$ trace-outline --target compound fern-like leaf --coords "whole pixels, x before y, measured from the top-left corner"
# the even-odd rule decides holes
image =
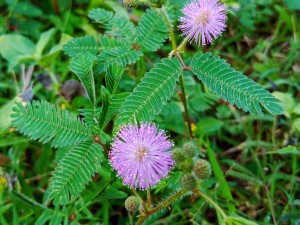
[[[88,52],[83,52],[78,54],[74,57],[72,57],[69,68],[72,71],[77,75],[84,87],[87,93],[87,94],[92,106],[95,108],[96,103],[95,88],[94,78],[92,69],[94,61],[96,58],[95,56]]]
[[[108,66],[114,63],[122,65],[124,67],[127,65],[134,63],[144,54],[141,51],[125,49],[123,48],[117,48],[119,49],[114,49],[102,51],[98,56],[98,58],[94,69],[95,73],[100,73],[106,70]]]
[[[168,30],[163,18],[159,13],[158,11],[149,9],[143,14],[142,18],[137,27],[137,45],[141,45],[142,49],[146,49],[149,51],[154,51],[158,50],[161,46],[162,44],[168,36]]]
[[[171,97],[174,91],[177,82],[182,71],[181,63],[175,58],[171,59],[163,59],[160,63],[156,64],[154,68],[147,72],[144,77],[138,85],[133,91],[126,99],[120,110],[117,121],[116,120],[116,125],[120,125],[126,123],[137,121],[149,121],[153,119],[157,114],[161,112],[162,108]]]
[[[113,13],[105,10],[103,9],[97,8],[99,9],[94,9],[89,12],[89,18],[98,23],[104,28],[105,28],[107,34],[120,38],[121,38],[133,41],[133,37],[135,36],[136,31],[133,23],[129,21],[129,19],[125,17],[117,15],[117,14],[113,15]]]
[[[237,107],[242,109],[246,112],[248,111],[253,114],[263,114],[261,105],[269,112],[274,115],[282,113],[282,107],[279,100],[277,99],[260,85],[240,72],[237,71],[233,68],[224,60],[219,57],[214,56],[210,53],[204,53],[200,52],[195,55],[191,63],[191,69],[204,84],[214,93],[215,93],[225,101],[227,101],[231,104],[235,104]]]
[[[71,57],[83,52],[89,52],[94,55],[96,55],[98,51],[98,44],[96,40],[93,36],[86,36],[84,37],[74,38],[63,46],[63,51],[68,55]]]
[[[201,95],[190,98],[188,102],[190,108],[195,111],[197,112],[201,112],[205,111],[209,109],[216,103],[218,99],[215,95],[207,93],[202,93]]]
[[[117,94],[112,97],[109,103],[108,108],[102,115],[99,120],[99,125],[102,130],[114,116],[119,112],[121,107],[129,93],[125,92],[123,93]]]
[[[132,47],[132,46],[131,42],[125,41],[127,40],[112,38],[105,35],[99,34],[100,47],[100,50],[110,50],[122,48],[125,49],[131,49]]]
[[[94,9],[90,11],[89,10],[88,17],[95,22],[102,24],[103,24],[107,23],[111,21],[113,17],[113,13],[109,11],[99,8],[95,9]]]
[[[86,142],[83,142],[69,150],[64,157],[60,160],[56,169],[52,174],[53,176],[50,181],[50,183],[47,192],[49,200],[54,199],[54,205],[63,205],[69,203],[70,198],[76,198],[90,181],[92,180],[92,177],[97,170],[101,167],[101,163],[103,158],[103,149],[99,144],[90,141]]]
[[[17,103],[13,113],[11,116],[13,119],[12,123],[20,132],[34,140],[37,140],[43,143],[47,143],[52,141],[51,146],[56,147],[62,147],[74,145],[86,140],[92,140],[92,134],[91,129],[76,116],[66,110],[62,110],[58,107],[45,101],[33,101],[32,103],[28,102],[26,107],[23,106],[21,102]]]
[[[123,66],[115,63],[111,64],[107,67],[107,72],[105,77],[105,81],[107,88],[111,95],[115,95],[114,94],[116,91],[123,73],[124,69]]]

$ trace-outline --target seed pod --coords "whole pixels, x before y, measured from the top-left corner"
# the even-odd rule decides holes
[[[187,173],[189,174],[184,174],[181,178],[180,183],[182,188],[187,190],[189,191],[193,191],[191,190],[195,189],[196,185],[196,181],[195,177],[191,174]]]
[[[210,163],[206,160],[202,159],[200,159],[195,163],[194,168],[194,172],[195,176],[199,179],[205,179],[211,176],[211,167]]]

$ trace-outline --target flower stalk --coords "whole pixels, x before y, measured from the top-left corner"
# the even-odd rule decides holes
[[[178,49],[177,46],[174,33],[172,27],[172,25],[164,8],[163,10],[162,10],[163,16],[163,17],[167,25],[170,37],[172,44],[173,50],[170,52],[169,57],[169,58],[173,56],[174,55],[178,58],[183,67],[183,70],[187,70],[187,68],[183,61],[181,57],[180,52],[184,47],[186,44],[188,40],[189,39],[184,39],[184,40],[180,45]],[[187,123],[189,133],[189,137],[192,138],[193,138],[192,128],[187,105],[186,94],[182,76],[182,74],[180,74],[179,80],[181,88],[181,94],[179,95],[183,103],[185,112],[184,113],[185,120]]]
[[[158,205],[149,211],[146,212],[146,215],[140,217],[136,224],[137,225],[141,225],[148,217],[157,212],[169,206],[173,203],[179,198],[183,196],[183,195],[187,193],[187,191],[185,190],[181,190],[171,196],[169,198],[162,202]]]

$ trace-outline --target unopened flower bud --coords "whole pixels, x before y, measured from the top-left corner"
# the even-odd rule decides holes
[[[131,196],[127,198],[125,202],[125,206],[126,210],[132,213],[136,212],[139,208],[140,204],[140,200],[139,198],[134,196]]]
[[[138,6],[139,4],[140,6],[140,1],[138,0],[123,0],[123,3],[125,7],[129,7],[129,8]]]
[[[194,162],[192,158],[186,158],[185,160],[177,164],[178,166],[178,168],[180,171],[188,173],[192,171],[194,166]]]
[[[211,176],[211,167],[210,163],[206,160],[202,159],[200,159],[195,163],[194,168],[194,173],[197,178],[201,179],[205,179]]]
[[[182,148],[177,147],[173,149],[173,154],[172,156],[174,161],[177,163],[183,162],[185,159],[186,158],[183,153]]]
[[[156,1],[157,0],[123,0],[123,4],[126,8],[127,7],[131,8],[136,7],[140,5],[152,6],[155,5]]]
[[[189,141],[184,143],[182,149],[183,147],[183,153],[184,155],[189,157],[193,157],[195,156],[198,149],[198,148],[197,144],[193,141]]]
[[[196,181],[195,177],[191,174],[187,173],[189,174],[184,174],[181,178],[180,183],[182,188],[187,190],[192,191],[194,188],[195,190],[196,185]]]

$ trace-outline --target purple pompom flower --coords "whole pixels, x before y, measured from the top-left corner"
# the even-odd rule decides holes
[[[158,129],[154,124],[148,123],[142,123],[139,127],[135,125],[128,125],[119,131],[114,140],[112,146],[109,156],[109,160],[112,166],[117,172],[118,176],[123,177],[123,183],[133,188],[146,189],[156,185],[162,178],[166,177],[175,163],[172,157],[170,150],[174,143],[170,142],[164,131]]]
[[[226,9],[225,5],[221,3],[217,0],[193,0],[184,6],[182,12],[185,15],[178,20],[182,23],[178,27],[183,31],[183,35],[187,36],[190,41],[195,41],[198,46],[203,45],[209,44],[221,34],[225,29],[226,25],[225,23],[227,18],[226,15]]]

